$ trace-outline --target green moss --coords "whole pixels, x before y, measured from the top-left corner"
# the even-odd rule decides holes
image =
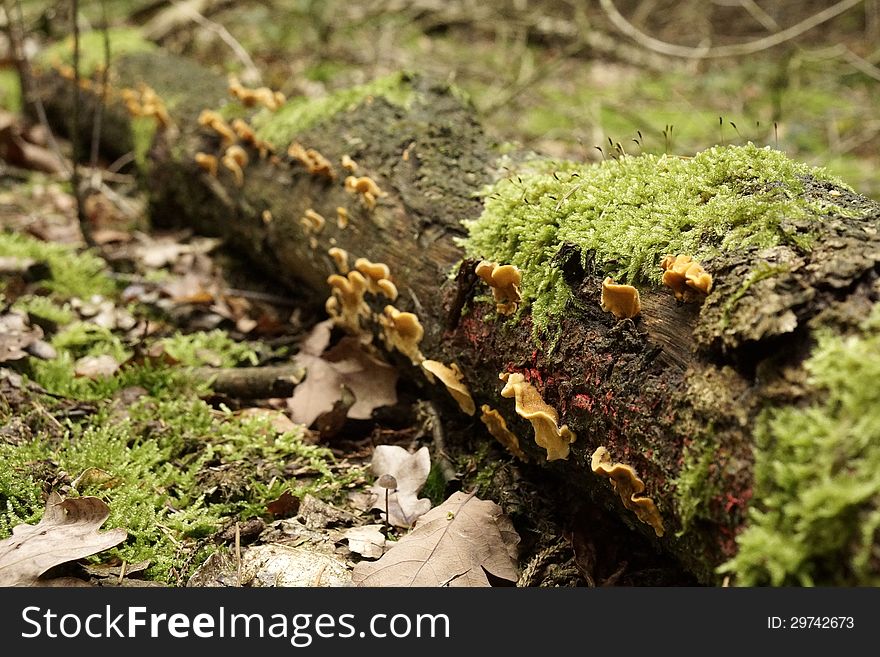
[[[720,572],[735,573],[739,585],[880,585],[876,551],[880,521],[880,386],[880,305],[865,323],[861,335],[845,337],[821,331],[817,345],[806,366],[817,400],[805,406],[769,409],[760,416],[755,431],[754,501],[750,509],[748,527],[737,537],[738,555],[721,567]]]
[[[111,61],[130,54],[154,51],[158,49],[156,45],[144,38],[140,30],[136,28],[111,28],[108,33],[110,43]],[[104,33],[98,29],[80,34],[80,76],[89,78],[104,66]],[[62,41],[49,46],[39,54],[36,61],[41,65],[55,66],[62,64],[73,65],[73,38],[69,37]]]
[[[720,252],[753,246],[767,247],[789,242],[808,248],[811,236],[799,232],[790,221],[818,216],[818,210],[802,199],[804,175],[832,181],[826,172],[795,162],[777,150],[750,145],[714,147],[691,157],[645,155],[624,157],[597,164],[540,161],[527,165],[530,169],[485,189],[484,211],[478,219],[464,222],[470,233],[464,244],[468,255],[516,265],[523,271],[522,296],[531,307],[536,329],[542,329],[563,312],[572,293],[551,261],[564,243],[574,244],[604,273],[623,283],[658,285],[661,273],[659,263],[666,254],[687,253],[702,261]]]
[[[14,309],[28,313],[31,317],[60,326],[71,323],[74,319],[74,314],[70,309],[68,304],[58,304],[49,297],[33,295],[28,295],[18,298],[13,305]]]
[[[356,106],[370,97],[382,97],[395,105],[405,107],[410,103],[414,93],[407,74],[398,72],[377,79],[365,84],[337,91],[324,97],[314,99],[302,98],[290,100],[276,112],[262,111],[254,117],[253,124],[258,137],[276,145],[286,145],[296,136],[322,121],[340,112]]]
[[[161,341],[165,351],[176,360],[187,366],[200,366],[207,365],[219,367],[234,367],[244,363],[256,365],[260,362],[255,350],[246,344],[234,341],[222,329],[208,332],[199,332],[188,334],[178,333]]]
[[[34,259],[38,261],[45,261],[51,269],[52,276],[44,282],[45,287],[63,297],[74,297],[87,298],[95,294],[111,294],[116,288],[115,283],[109,278],[105,262],[89,252],[77,252],[72,246],[45,242],[18,233],[0,233],[0,255]]]
[[[681,528],[679,535],[686,533],[695,519],[700,516],[701,512],[708,508],[710,501],[715,492],[712,480],[712,471],[717,445],[716,441],[695,441],[686,449],[682,466],[678,477],[675,481],[675,504],[681,523]]]
[[[11,68],[9,69],[0,70],[0,107],[11,112],[18,112],[21,108],[21,92],[20,81],[17,72]]]
[[[144,174],[147,174],[149,170],[149,152],[152,146],[154,138],[158,128],[158,122],[152,117],[133,117],[131,120],[131,134],[132,138],[134,159],[139,171]]]
[[[266,516],[266,505],[287,489],[300,498],[308,492],[329,500],[338,497],[361,472],[355,469],[339,474],[329,449],[305,443],[301,427],[277,436],[266,416],[242,417],[227,411],[215,411],[184,385],[173,385],[168,369],[157,370],[133,367],[123,383],[134,384],[164,374],[167,388],[155,387],[133,403],[113,403],[111,396],[82,424],[67,422],[64,436],[52,442],[42,438],[19,445],[0,444],[0,537],[6,537],[17,523],[38,521],[44,505],[40,472],[65,472],[73,479],[93,467],[109,473],[109,477],[85,479],[72,494],[97,495],[109,505],[111,513],[105,527],[122,527],[130,534],[127,542],[101,556],[117,556],[131,563],[150,560],[149,578],[172,582],[188,561],[197,566],[213,543],[202,541],[231,520]],[[288,474],[292,468],[298,472],[295,479]]]

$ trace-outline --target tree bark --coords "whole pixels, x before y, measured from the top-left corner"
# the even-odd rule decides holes
[[[116,62],[116,88],[148,84],[168,101],[175,128],[156,133],[145,175],[156,225],[183,221],[208,234],[220,235],[249,254],[255,263],[288,286],[311,289],[319,299],[330,296],[327,278],[338,271],[327,250],[334,247],[388,266],[399,293],[395,307],[417,314],[426,333],[419,347],[425,358],[458,365],[477,405],[488,404],[503,415],[529,457],[540,462],[547,456],[532,440],[532,425],[515,414],[513,400],[500,397],[502,372],[521,372],[577,436],[568,459],[545,463],[577,495],[618,512],[623,520],[707,584],[721,581],[715,569],[737,552],[736,536],[746,523],[753,484],[753,427],[761,409],[804,400],[804,364],[819,324],[849,331],[876,301],[880,240],[876,228],[880,211],[877,203],[830,184],[807,180],[805,193],[851,209],[862,218],[830,217],[809,251],[786,246],[729,253],[710,262],[715,285],[703,305],[678,303],[666,289],[642,290],[642,316],[621,322],[598,307],[602,274],[580,269],[578,252],[559,253],[558,262],[575,293],[577,304],[562,320],[561,339],[555,344],[533,342],[529,313],[516,320],[499,317],[478,280],[455,239],[466,236],[460,221],[479,217],[482,207],[477,191],[507,174],[498,148],[489,142],[467,106],[445,85],[413,78],[414,100],[405,109],[379,96],[327,117],[295,138],[306,148],[315,148],[337,167],[337,180],[313,175],[283,154],[288,144],[279,144],[280,163],[259,159],[252,149],[241,188],[223,166],[215,179],[192,161],[196,152],[220,153],[216,136],[197,125],[198,112],[230,102],[224,80],[190,62],[162,54],[128,56]],[[599,445],[636,470],[659,511],[666,531],[662,538],[624,506],[607,481],[591,471],[591,456]],[[345,172],[337,165],[346,154],[387,193],[372,211],[342,187]],[[63,82],[49,71],[39,79],[46,105],[57,119],[68,116]],[[110,146],[132,149],[128,120],[117,103],[104,117]],[[388,356],[418,384],[451,405],[442,387],[431,387],[410,359],[393,350]],[[301,220],[308,208],[328,219],[320,232],[307,231]],[[388,301],[380,295],[366,295],[372,311],[380,315]],[[762,279],[755,272],[784,262],[786,272]],[[689,467],[693,472],[689,503],[681,501]],[[337,227],[337,206],[348,209],[348,227]],[[363,324],[378,334],[380,327],[372,320]]]

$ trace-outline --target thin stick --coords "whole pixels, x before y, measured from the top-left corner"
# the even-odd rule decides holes
[[[620,31],[646,48],[663,55],[691,59],[702,59],[743,56],[756,53],[773,47],[795,38],[860,4],[864,0],[843,0],[828,8],[815,14],[791,27],[766,37],[745,43],[713,47],[688,47],[668,43],[645,34],[626,19],[617,9],[612,0],[599,0],[600,5],[610,20]]]
[[[90,155],[90,166],[93,170],[97,168],[97,164],[99,152],[103,117],[106,102],[109,79],[109,72],[111,56],[111,50],[109,34],[109,28],[106,7],[106,0],[101,0],[101,18],[102,22],[104,66],[101,76],[101,84],[100,93],[94,119]]]
[[[82,98],[80,83],[80,35],[78,21],[79,0],[72,0],[73,57],[74,78],[73,83],[73,98],[71,135],[72,145],[72,167],[71,181],[77,208],[77,218],[85,242],[90,247],[95,245],[85,208],[83,195],[80,184],[81,180],[79,162],[81,154],[80,133],[80,113]]]

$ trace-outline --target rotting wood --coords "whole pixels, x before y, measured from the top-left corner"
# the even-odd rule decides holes
[[[334,247],[388,266],[399,295],[395,308],[418,315],[426,332],[419,347],[425,358],[458,365],[477,406],[487,402],[502,414],[530,456],[541,461],[544,453],[532,442],[530,425],[515,414],[512,401],[501,397],[500,372],[520,372],[540,389],[544,400],[577,435],[569,458],[546,464],[573,493],[618,511],[624,520],[708,584],[720,581],[715,568],[736,553],[735,537],[746,522],[752,487],[752,428],[761,408],[803,400],[803,365],[818,325],[850,331],[877,300],[880,206],[833,184],[807,181],[806,195],[832,198],[860,216],[830,218],[808,252],[789,246],[724,254],[710,262],[714,285],[702,306],[677,303],[667,289],[643,290],[641,316],[619,321],[600,309],[599,298],[603,272],[583,270],[577,251],[557,254],[558,266],[576,294],[570,314],[562,318],[559,342],[535,344],[528,313],[518,320],[503,320],[473,271],[478,261],[466,260],[455,240],[465,234],[459,221],[479,216],[482,206],[475,192],[504,176],[503,163],[465,105],[444,85],[413,79],[414,100],[406,109],[381,97],[370,98],[296,135],[297,141],[337,163],[346,154],[387,193],[372,210],[328,178],[313,176],[297,164],[252,158],[239,189],[228,172],[215,179],[197,167],[195,152],[219,152],[218,140],[197,127],[199,111],[228,102],[225,82],[191,62],[162,54],[128,56],[117,62],[117,86],[144,81],[164,97],[181,99],[169,106],[176,131],[155,134],[144,179],[151,193],[152,218],[158,224],[183,220],[204,233],[221,235],[250,255],[254,262],[286,285],[310,289],[320,301],[330,295],[327,278],[338,270],[328,251]],[[667,531],[662,538],[630,515],[606,484],[590,471],[590,456],[601,444],[635,470],[656,504]],[[706,445],[706,496],[687,518],[677,488],[693,445]],[[47,107],[58,124],[67,114],[61,80],[48,71],[39,80]],[[458,412],[442,388],[430,386],[409,358],[392,351],[394,364],[446,408]],[[105,120],[108,142],[130,149],[133,143],[127,117],[116,108]],[[349,212],[348,226],[328,221],[319,233],[308,232],[299,221],[308,209],[332,218],[340,206]],[[381,315],[387,298],[367,295],[371,314]],[[778,274],[761,278],[758,264],[779,267]],[[379,323],[366,322],[378,336]],[[283,155],[288,144],[275,145]]]

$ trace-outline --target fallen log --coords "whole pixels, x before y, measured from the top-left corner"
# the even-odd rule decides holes
[[[463,412],[484,415],[488,427],[523,457],[545,463],[573,492],[610,509],[707,584],[730,572],[740,584],[875,584],[880,582],[877,529],[880,524],[880,423],[876,410],[880,369],[880,283],[880,206],[823,173],[792,162],[775,150],[748,146],[711,149],[693,158],[617,154],[602,166],[551,162],[526,153],[505,153],[486,138],[466,101],[447,85],[401,74],[315,101],[289,100],[277,109],[245,107],[223,79],[193,63],[146,47],[120,56],[113,63],[111,102],[103,120],[106,146],[135,151],[150,197],[152,219],[158,226],[182,221],[236,245],[281,282],[315,292],[340,325],[382,349],[408,376]],[[36,78],[47,112],[61,125],[68,118],[72,94],[56,49]],[[601,289],[609,276],[638,287],[641,312],[633,317],[615,317],[611,288]],[[518,290],[489,287],[493,270],[477,272],[482,259],[518,265],[523,277]],[[424,374],[445,364],[450,396]],[[698,256],[698,270],[680,269],[665,256]],[[86,94],[83,122],[89,126],[96,96]],[[671,284],[680,283],[676,293],[661,282],[666,261]],[[711,279],[698,284],[699,264]]]

